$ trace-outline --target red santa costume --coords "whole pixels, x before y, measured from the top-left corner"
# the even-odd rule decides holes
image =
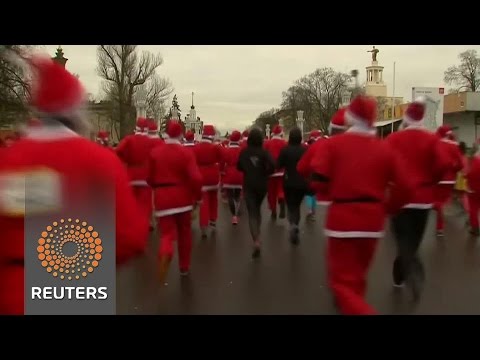
[[[449,126],[445,125],[439,127],[437,130],[437,135],[441,140],[440,144],[445,148],[445,152],[448,157],[448,161],[450,165],[444,176],[444,179],[440,181],[436,188],[436,200],[434,207],[437,213],[437,221],[436,226],[437,232],[437,236],[443,236],[444,223],[443,210],[444,206],[448,203],[452,196],[456,179],[457,173],[462,170],[463,166],[461,153],[457,142],[449,139],[452,134],[452,130]]]
[[[276,219],[277,215],[277,202],[280,206],[280,217],[281,219],[285,218],[285,206],[283,186],[284,169],[277,169],[269,178],[267,197],[268,202],[271,213],[272,219]],[[272,138],[264,143],[264,147],[271,155],[275,163],[276,163],[281,150],[288,144],[283,138],[283,130],[280,125],[276,125],[273,130],[272,134]]]
[[[239,156],[241,150],[240,146],[241,134],[239,131],[233,131],[230,137],[229,145],[223,149],[223,160],[221,164],[221,169],[224,174],[223,181],[223,187],[227,193],[228,202],[232,218],[232,224],[237,225],[238,223],[238,213],[240,204],[240,200],[243,181],[243,173],[237,170],[237,164]]]
[[[328,283],[332,290],[341,313],[362,315],[375,314],[375,310],[365,301],[367,286],[367,274],[375,252],[379,238],[383,237],[387,210],[395,211],[408,201],[410,188],[407,175],[400,160],[383,141],[377,138],[374,123],[376,119],[376,100],[360,96],[352,101],[345,114],[346,118],[352,125],[346,133],[333,137],[326,141],[321,153],[316,154],[312,162],[313,175],[316,185],[327,188],[332,200],[327,212],[325,232],[328,237],[327,258]],[[387,190],[392,182],[397,189],[395,198],[386,198]],[[360,169],[362,176],[358,176]]]
[[[152,141],[152,148],[164,144],[164,142],[159,135],[158,130],[158,126],[155,120],[153,119],[147,119],[148,123],[148,136]]]
[[[193,148],[194,145],[195,147],[195,134],[191,131],[190,130],[186,132],[184,138],[183,146],[191,148]]]
[[[240,142],[240,146],[242,149],[247,146],[248,136],[249,136],[249,132],[248,130],[244,130],[242,133],[242,137]]]
[[[146,219],[150,221],[152,214],[153,207],[152,200],[152,189],[147,185],[148,163],[148,158],[154,144],[148,136],[148,121],[144,118],[138,118],[136,125],[135,134],[126,136],[120,143],[116,149],[117,154],[127,167],[127,171],[129,175],[131,185],[136,199],[141,208]]]
[[[214,231],[216,228],[216,222],[218,215],[218,191],[220,183],[220,174],[219,165],[222,160],[222,153],[221,148],[213,143],[215,135],[215,128],[211,125],[206,125],[203,127],[202,140],[194,148],[195,157],[202,176],[202,202],[200,208],[200,214],[199,218],[202,237],[206,237],[206,229],[210,226]]]
[[[445,149],[439,138],[423,126],[426,105],[422,98],[411,103],[406,110],[403,119],[403,130],[392,133],[385,140],[388,146],[394,151],[405,161],[408,175],[414,186],[413,195],[409,203],[397,214],[392,219],[392,226],[393,234],[397,243],[398,252],[393,267],[393,274],[394,286],[401,287],[405,284],[409,286],[415,300],[419,300],[424,281],[424,270],[423,265],[417,254],[420,245],[425,231],[430,209],[432,208],[435,201],[435,190],[439,182],[444,179],[445,170],[449,168],[448,158],[445,153]]]
[[[9,152],[0,164],[0,225],[5,239],[0,256],[0,314],[24,314],[24,230],[25,208],[28,203],[29,211],[48,216],[92,205],[92,201],[101,190],[100,186],[110,187],[114,185],[116,220],[116,251],[117,265],[124,262],[145,250],[148,233],[148,224],[138,214],[137,206],[128,184],[128,178],[123,166],[116,156],[79,135],[76,131],[84,131],[88,123],[80,111],[84,104],[85,93],[78,79],[49,58],[33,58],[28,61],[32,66],[31,106],[38,114],[41,126],[28,128],[25,135],[15,146],[15,151]],[[18,186],[19,181],[25,185],[26,178],[35,190],[42,190],[43,201],[38,201],[33,192],[26,191],[24,186]],[[37,216],[29,212],[28,217]]]
[[[99,130],[96,137],[96,143],[105,147],[109,148],[109,132],[104,130]]]
[[[176,121],[169,121],[166,131],[165,145],[154,148],[151,153],[149,159],[148,183],[154,190],[155,214],[160,232],[160,246],[159,250],[160,270],[160,281],[165,281],[170,263],[174,254],[173,243],[177,241],[179,260],[180,275],[188,275],[190,268],[190,264],[192,244],[191,221],[191,215],[194,207],[201,198],[201,175],[195,159],[193,153],[184,147],[181,142],[183,136],[181,124]]]

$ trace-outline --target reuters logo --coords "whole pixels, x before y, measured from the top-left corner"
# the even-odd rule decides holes
[[[97,268],[102,257],[103,247],[98,232],[94,231],[93,226],[89,225],[85,221],[81,222],[79,219],[73,220],[69,218],[54,222],[50,225],[42,232],[38,242],[37,253],[42,267],[53,276],[62,280],[78,280],[81,278],[85,278]]]

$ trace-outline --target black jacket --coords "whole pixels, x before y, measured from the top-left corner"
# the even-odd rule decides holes
[[[248,146],[242,150],[239,156],[236,168],[244,174],[244,189],[258,191],[266,191],[268,178],[274,172],[275,166],[274,162],[270,154],[262,147],[254,147]]]
[[[285,168],[284,183],[284,187],[299,189],[307,191],[308,189],[308,185],[304,178],[298,173],[296,169],[298,163],[303,155],[306,151],[306,148],[300,144],[294,145],[289,144],[281,150],[277,162],[277,168]]]

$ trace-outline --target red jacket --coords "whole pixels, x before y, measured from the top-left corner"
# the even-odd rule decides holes
[[[467,181],[469,191],[477,196],[480,196],[480,157],[479,155],[475,155],[470,161],[470,163],[468,167],[468,169],[465,176]]]
[[[164,144],[164,140],[157,136],[152,136],[148,138],[150,138],[152,142],[152,149],[158,146],[160,146]]]
[[[321,153],[316,154],[312,162],[313,175],[318,184],[327,189],[332,201],[328,210],[325,228],[327,236],[338,238],[378,238],[383,237],[384,224],[387,212],[396,212],[408,201],[411,194],[411,185],[401,159],[381,140],[375,136],[362,133],[356,133],[354,128],[345,133],[334,137],[324,142]],[[387,190],[392,182],[397,190],[394,198],[387,197]]]
[[[201,175],[193,154],[178,141],[172,140],[167,140],[164,146],[160,146],[153,149],[150,155],[147,182],[154,190],[154,194],[155,216],[159,217],[166,216],[193,210],[193,204],[201,199]]]
[[[304,154],[300,160],[297,165],[297,170],[301,176],[307,179],[310,179],[312,172],[312,161],[314,157],[318,154],[322,152],[322,147],[327,139],[319,139],[312,144],[308,145],[307,150]],[[316,194],[317,202],[321,205],[328,205],[330,202],[329,197],[327,193],[321,189],[317,189]]]
[[[277,163],[278,157],[281,151],[287,144],[287,143],[283,138],[274,136],[269,140],[264,143],[264,145],[265,149],[270,153],[275,163]],[[282,169],[276,169],[276,171],[270,176],[272,177],[283,176],[284,174],[284,170]]]
[[[409,208],[427,209],[432,207],[435,200],[435,191],[437,183],[443,179],[446,171],[449,167],[448,157],[445,151],[445,148],[438,137],[424,128],[418,127],[409,127],[405,129],[391,134],[385,139],[386,143],[403,159],[407,167],[407,174],[413,183],[415,190],[410,203],[405,206]]]
[[[127,167],[127,171],[129,175],[130,183],[133,186],[147,186],[146,180],[148,172],[148,161],[149,155],[155,143],[153,140],[146,135],[140,134],[135,134],[133,135],[127,135],[120,143],[116,149],[117,154]]]
[[[193,150],[195,154],[196,161],[200,169],[202,176],[202,191],[218,190],[220,179],[220,170],[219,166],[222,161],[222,148],[208,140],[203,140],[195,146]]]
[[[441,139],[440,144],[444,149],[448,163],[448,167],[443,177],[439,183],[442,184],[455,184],[456,180],[457,173],[463,169],[463,161],[461,153],[457,142],[446,139]]]
[[[127,173],[118,158],[108,150],[78,135],[63,127],[44,127],[31,131],[8,152],[0,165],[0,208],[0,226],[4,240],[0,257],[0,314],[24,314],[24,226],[25,210],[21,204],[31,203],[30,211],[36,210],[48,214],[63,213],[66,209],[88,207],[102,194],[102,188],[111,189],[114,185],[116,233],[116,256],[117,264],[123,263],[132,257],[144,251],[148,236],[148,224],[146,219],[142,216],[128,183]],[[28,175],[32,185],[31,191],[14,187],[5,180],[19,176],[23,177]],[[37,190],[49,201],[51,206],[46,209],[38,201]],[[16,193],[22,207],[16,207],[14,202],[5,201],[11,197],[12,192]],[[58,198],[53,197],[55,190],[59,191]]]
[[[230,144],[223,149],[223,160],[221,164],[221,170],[223,174],[223,188],[228,189],[241,189],[243,182],[243,173],[237,170],[237,164],[238,160],[241,150],[242,150],[238,144]]]

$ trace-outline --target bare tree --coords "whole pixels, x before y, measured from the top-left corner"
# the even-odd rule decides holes
[[[156,74],[156,69],[164,62],[160,54],[153,54],[144,50],[139,56],[136,45],[99,45],[97,49],[97,59],[98,63],[97,70],[98,75],[104,79],[103,89],[109,100],[112,101],[117,109],[115,121],[119,123],[120,136],[123,137],[132,131],[134,127],[134,121],[136,113],[134,105],[134,97],[137,87],[144,84]]]
[[[173,89],[169,80],[161,77],[155,73],[145,84],[138,86],[141,87],[145,90],[147,107],[147,115],[152,118],[159,119],[163,118],[166,114],[166,101],[173,91]]]
[[[477,50],[468,50],[459,54],[460,65],[449,67],[444,73],[444,80],[446,84],[456,86],[456,90],[457,92],[464,88],[468,91],[476,91],[480,90],[480,58],[477,54]]]
[[[0,124],[12,124],[20,117],[28,115],[28,110],[26,105],[30,94],[30,85],[28,79],[28,74],[25,73],[25,69],[16,62],[11,59],[12,56],[22,58],[34,46],[18,45],[3,45],[0,53]],[[3,53],[7,56],[1,56]]]
[[[316,70],[312,73],[303,77],[295,82],[295,85],[285,92],[283,94],[282,108],[290,111],[293,122],[296,117],[296,110],[303,110],[306,122],[305,125],[306,130],[315,128],[326,131],[330,120],[333,115],[338,109],[342,100],[342,95],[347,89],[351,75],[335,71],[334,69],[325,67]]]

